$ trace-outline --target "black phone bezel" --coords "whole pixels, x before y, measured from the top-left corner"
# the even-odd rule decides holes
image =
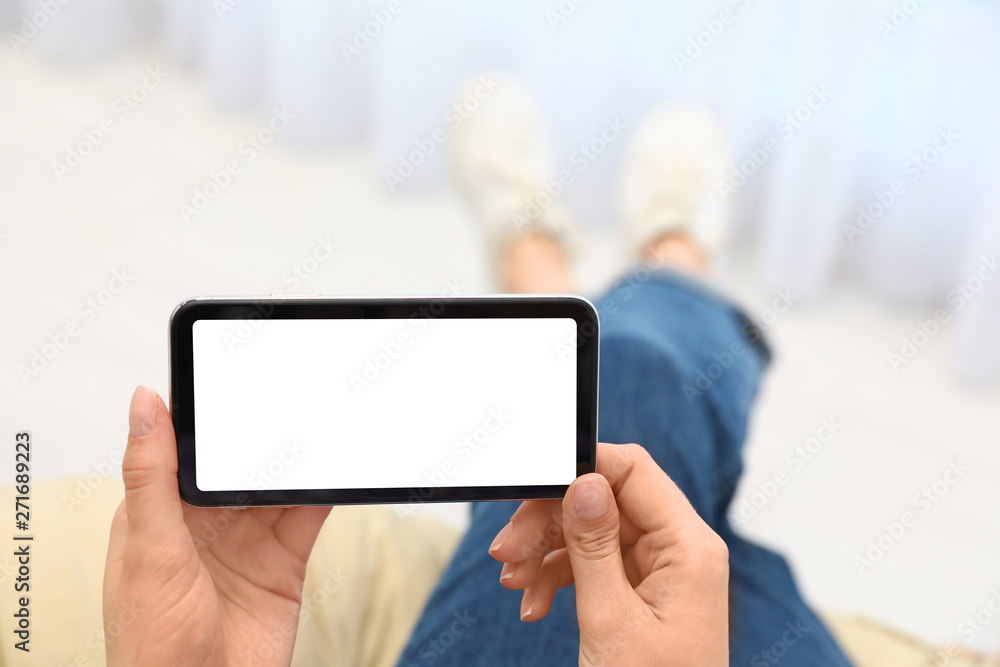
[[[577,476],[596,471],[599,351],[599,319],[595,307],[585,298],[570,295],[544,296],[424,297],[231,297],[200,297],[187,300],[178,305],[169,319],[170,407],[177,442],[179,491],[183,502],[196,507],[234,507],[406,503],[562,498],[569,485],[336,489],[215,491],[203,491],[196,485],[194,391],[192,333],[194,322],[205,319],[245,320],[251,326],[254,319],[407,319],[420,316],[432,319],[461,318],[572,318],[577,324]]]

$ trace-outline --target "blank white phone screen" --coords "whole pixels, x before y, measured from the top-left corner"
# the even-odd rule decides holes
[[[196,484],[203,491],[521,486],[570,484],[576,475],[576,322],[571,319],[415,319],[407,320],[257,320],[250,325],[234,320],[198,320],[193,325]]]

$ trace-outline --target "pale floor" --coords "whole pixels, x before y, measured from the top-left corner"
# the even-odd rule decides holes
[[[0,279],[4,283],[0,428],[6,433],[32,429],[39,477],[78,476],[100,470],[122,449],[127,402],[135,384],[148,383],[167,394],[167,318],[178,301],[199,294],[256,294],[290,290],[282,276],[327,236],[340,247],[298,290],[333,294],[441,293],[455,280],[470,293],[490,289],[479,238],[460,199],[452,191],[388,200],[364,150],[312,154],[274,143],[248,163],[238,150],[242,141],[266,122],[266,115],[231,115],[211,107],[194,79],[176,71],[60,183],[51,165],[104,116],[115,98],[136,83],[152,56],[142,53],[84,67],[53,67],[3,51],[0,62]],[[762,393],[747,450],[748,470],[737,504],[753,499],[762,505],[742,530],[789,555],[809,598],[820,606],[863,613],[933,640],[969,638],[960,623],[986,606],[1000,585],[1000,520],[996,511],[1000,393],[961,387],[950,372],[944,332],[897,374],[888,367],[886,356],[928,313],[891,307],[844,283],[819,305],[797,307],[778,318],[770,333],[778,354]],[[233,158],[242,162],[242,173],[201,213],[185,224],[177,208]],[[55,332],[76,322],[81,331],[38,376],[23,382],[16,371]],[[855,560],[907,511],[915,520],[877,563],[860,573]],[[755,289],[746,262],[736,262],[729,280],[757,314],[774,298]],[[801,468],[785,457],[816,434],[825,419],[843,427]],[[133,277],[92,320],[77,305],[106,287],[116,270]],[[606,240],[588,260],[588,286],[593,289],[615,271]],[[945,476],[952,464],[968,467],[937,502],[927,505],[915,495]],[[983,630],[971,633],[974,646],[1000,648],[1000,621],[989,616]],[[432,509],[459,525],[465,520],[464,507]],[[777,479],[772,498],[752,497],[759,485]]]

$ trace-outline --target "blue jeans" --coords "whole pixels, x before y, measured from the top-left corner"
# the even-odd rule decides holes
[[[685,493],[702,518],[727,542],[730,551],[731,665],[781,665],[836,667],[850,665],[826,628],[800,596],[785,559],[736,535],[726,515],[742,470],[742,449],[750,409],[769,354],[756,329],[740,311],[701,285],[685,277],[667,273],[650,273],[641,269],[626,277],[595,303],[601,315],[599,439],[603,442],[642,444]],[[475,503],[470,527],[432,596],[399,663],[400,667],[421,667],[429,665],[562,667],[578,664],[579,635],[573,586],[559,591],[546,618],[530,625],[519,621],[520,591],[507,591],[498,582],[501,566],[488,555],[488,546],[518,506],[516,502]]]

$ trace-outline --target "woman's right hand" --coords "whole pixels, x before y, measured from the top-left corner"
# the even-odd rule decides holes
[[[504,563],[500,582],[509,589],[523,590],[521,617],[530,623],[547,615],[557,589],[575,583],[580,634],[580,665],[639,665],[709,667],[728,665],[728,550],[722,539],[700,518],[681,491],[641,446],[598,444],[597,473],[582,476],[573,483],[562,500],[528,501],[522,504],[491,546],[490,555]]]

